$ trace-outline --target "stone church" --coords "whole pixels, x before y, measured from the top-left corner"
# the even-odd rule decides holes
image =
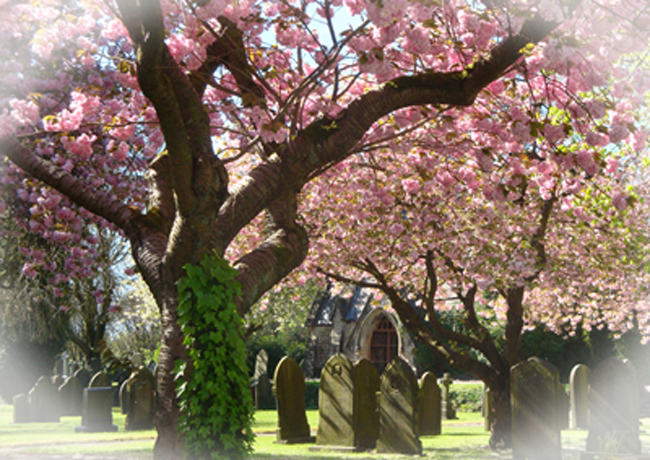
[[[392,358],[399,354],[415,369],[415,344],[395,313],[390,308],[390,303],[386,300],[377,300],[373,298],[373,290],[352,285],[348,285],[337,294],[332,293],[330,286],[319,294],[313,302],[306,326],[309,331],[307,354],[303,368],[306,377],[318,377],[327,360],[336,353],[343,353],[354,362],[361,358],[367,358],[374,364],[380,373]]]

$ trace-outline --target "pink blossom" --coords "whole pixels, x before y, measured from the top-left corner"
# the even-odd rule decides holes
[[[419,193],[421,188],[420,182],[418,180],[412,179],[404,179],[402,182],[402,186],[404,190],[407,194],[414,195]]]
[[[67,312],[70,311],[70,307],[67,305],[61,305],[59,308],[59,310],[63,312]]]
[[[53,293],[55,297],[63,297],[63,293],[60,289],[55,287],[54,289],[53,287]]]
[[[29,262],[25,262],[22,268],[22,274],[27,277],[32,279],[36,277],[37,273],[35,269],[33,264]]]
[[[124,26],[122,21],[118,18],[114,18],[106,23],[104,27],[103,34],[106,38],[113,41],[118,39],[123,38],[128,36],[128,32]]]
[[[71,153],[79,156],[83,158],[89,158],[93,152],[92,146],[93,142],[98,138],[93,134],[89,135],[85,133],[76,138],[63,137],[61,141],[65,148]]]
[[[616,193],[612,200],[612,203],[614,206],[618,211],[623,211],[629,206],[628,195],[627,195],[623,193]]]
[[[120,311],[120,308],[118,306],[114,305],[110,305],[108,309],[108,312],[111,313],[115,313]]]
[[[591,131],[586,134],[585,139],[588,145],[596,147],[600,147],[604,146],[608,144],[608,138],[604,134]]]

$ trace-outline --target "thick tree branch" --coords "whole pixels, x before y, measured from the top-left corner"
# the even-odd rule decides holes
[[[139,227],[134,223],[136,218],[141,215],[138,211],[117,200],[107,193],[90,186],[85,180],[77,178],[49,162],[35,155],[26,147],[13,138],[0,139],[0,152],[27,173],[60,192],[76,204],[116,225],[130,238],[140,238]]]

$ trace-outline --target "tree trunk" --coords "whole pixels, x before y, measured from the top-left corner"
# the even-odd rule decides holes
[[[509,375],[500,377],[496,385],[490,388],[492,399],[492,408],[489,445],[492,450],[501,450],[511,447],[511,438],[512,424],[510,394],[510,388]]]
[[[163,300],[161,322],[162,333],[161,346],[157,368],[157,407],[155,419],[158,434],[154,448],[154,459],[159,460],[175,460],[184,458],[183,439],[179,432],[179,415],[180,411],[178,406],[175,389],[175,374],[174,370],[177,360],[183,359],[185,355],[183,343],[183,335],[178,324],[176,311],[177,299],[176,285],[167,288]]]

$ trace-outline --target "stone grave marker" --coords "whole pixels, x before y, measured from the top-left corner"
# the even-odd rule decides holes
[[[603,452],[621,454],[641,454],[641,445],[639,437],[639,387],[634,369],[617,358],[609,358],[601,363],[592,373],[589,397],[589,430],[586,447],[588,452]]]
[[[78,379],[82,386],[84,388],[88,387],[91,377],[90,373],[86,368],[82,368],[77,370],[72,375]]]
[[[574,366],[570,374],[570,402],[571,406],[570,413],[570,428],[575,429],[587,429],[589,426],[589,398],[591,371],[588,366],[581,364]]]
[[[421,455],[422,449],[418,431],[418,384],[417,379],[413,371],[403,358],[398,356],[391,361],[382,374],[380,381],[380,390],[378,394],[378,400],[380,427],[380,434],[377,444],[377,453],[395,453],[411,455]]]
[[[256,409],[275,409],[272,384],[267,374],[261,374],[253,386],[254,400]]]
[[[538,358],[534,357],[512,367],[511,373],[512,438],[513,459],[537,459],[556,460],[561,459],[561,436],[558,409],[559,372],[556,367]]]
[[[110,378],[108,374],[103,371],[98,371],[90,380],[88,386],[90,388],[108,387],[112,387],[112,383]]]
[[[313,443],[316,439],[311,435],[310,428],[306,418],[305,395],[306,386],[302,372],[297,362],[292,357],[286,356],[277,364],[274,377],[274,392],[276,399],[278,415],[277,441],[285,443]]]
[[[155,394],[155,382],[154,377],[150,370],[146,367],[142,366],[134,371],[128,379],[123,382],[119,393],[121,410],[123,414],[126,414],[125,426],[125,430],[129,431],[134,430],[146,430],[154,428]]]
[[[60,422],[60,405],[58,389],[52,382],[51,377],[41,376],[29,393],[30,417],[30,421],[35,422]]]
[[[253,380],[258,380],[260,376],[264,374],[268,374],[268,353],[263,349],[258,352],[256,356],[255,365],[253,376]]]
[[[82,414],[83,400],[83,391],[84,389],[81,383],[77,377],[70,376],[58,389],[61,407],[61,415],[66,416],[78,416]]]
[[[453,380],[451,378],[449,373],[444,373],[441,382],[442,386],[441,391],[441,396],[442,418],[446,420],[452,420],[457,418],[456,415],[455,410],[453,407],[451,395],[450,390],[450,386]]]
[[[13,423],[26,423],[30,422],[30,410],[29,397],[26,393],[22,393],[13,397]]]
[[[75,432],[112,432],[117,431],[117,426],[112,424],[112,413],[113,391],[112,387],[102,386],[92,387],[84,389],[83,400],[82,420],[81,421],[82,425],[75,428]]]
[[[434,374],[430,372],[426,372],[420,379],[419,384],[419,396],[420,402],[418,407],[419,419],[419,435],[441,435],[441,420],[442,416],[441,397],[441,392]]]
[[[490,389],[484,384],[483,401],[482,410],[482,414],[484,418],[484,427],[486,431],[490,431],[492,423],[492,404],[493,406],[492,398],[492,394]]]
[[[319,391],[319,418],[316,444],[320,446],[338,446],[354,450],[355,446],[354,426],[353,422],[354,414],[354,385],[352,364],[346,356],[340,353],[334,355],[328,359],[321,373]]]
[[[376,368],[369,359],[363,358],[353,365],[354,395],[354,409],[353,422],[355,437],[355,447],[359,450],[366,450],[375,448],[380,431],[379,416],[377,405],[377,393],[380,387],[379,383],[380,379]]]

